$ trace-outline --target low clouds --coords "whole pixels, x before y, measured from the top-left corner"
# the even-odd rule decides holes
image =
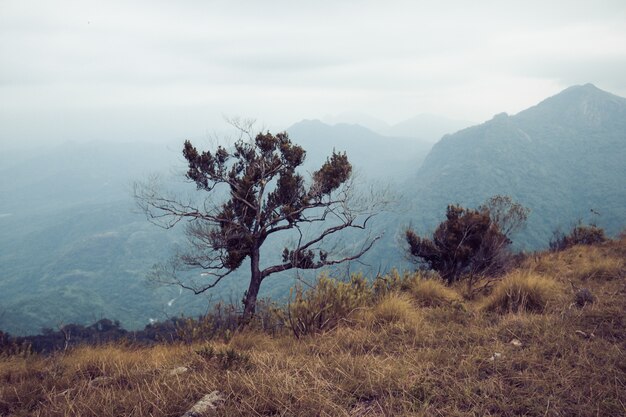
[[[223,113],[257,117],[271,126],[286,127],[297,120],[350,111],[367,113],[393,123],[425,111],[480,122],[503,110],[513,114],[572,84],[592,83],[622,96],[626,95],[626,47],[625,8],[620,1],[596,2],[592,7],[586,2],[490,2],[477,5],[465,2],[388,2],[324,1],[307,4],[279,0],[267,2],[46,2],[5,0],[0,6],[0,143],[45,137],[52,140],[122,134],[126,131],[141,136],[204,133],[220,121]],[[99,117],[109,121],[104,129],[89,128]],[[32,117],[38,117],[40,126],[32,126]]]

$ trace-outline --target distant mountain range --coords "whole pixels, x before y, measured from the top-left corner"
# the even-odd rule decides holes
[[[367,128],[381,135],[394,137],[411,138],[416,138],[428,143],[434,143],[440,139],[443,135],[455,132],[472,125],[474,123],[468,121],[452,119],[444,116],[429,114],[420,114],[392,125],[384,121],[362,113],[343,113],[336,116],[326,116],[322,121],[330,125],[341,124],[356,124]]]
[[[346,152],[355,170],[367,178],[382,178],[388,181],[399,181],[417,170],[431,148],[433,144],[414,138],[408,138],[384,136],[359,125],[342,123],[331,126],[318,120],[305,120],[291,126],[287,130],[292,140],[302,146],[307,152],[306,166],[315,169],[319,168],[333,150]]]
[[[443,137],[433,148],[412,181],[414,211],[424,226],[434,224],[436,216],[441,217],[447,203],[460,203],[467,206],[475,206],[493,194],[508,194],[533,210],[523,238],[528,248],[545,247],[554,228],[569,229],[577,219],[598,224],[614,234],[626,227],[626,99],[601,90],[591,84],[569,88],[516,115],[499,114],[489,121]]]

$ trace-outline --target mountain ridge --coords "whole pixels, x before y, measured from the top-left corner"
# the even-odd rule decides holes
[[[626,99],[601,90],[591,84],[569,88],[513,116],[501,112],[486,122],[443,137],[432,149],[417,172],[415,180],[416,199],[430,200],[432,204],[414,203],[420,211],[427,211],[435,205],[440,212],[446,204],[456,202],[468,205],[478,205],[492,194],[508,194],[515,197],[535,211],[529,222],[531,247],[538,247],[541,242],[546,243],[551,229],[571,226],[564,220],[580,218],[600,223],[614,233],[626,223],[625,215],[620,213],[619,207],[626,207],[626,192],[619,185],[619,178],[626,178]],[[589,218],[588,213],[592,208],[606,215],[602,218]]]

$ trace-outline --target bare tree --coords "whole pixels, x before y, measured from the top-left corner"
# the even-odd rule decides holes
[[[316,269],[357,259],[366,253],[380,237],[368,235],[349,253],[329,250],[328,244],[332,237],[349,229],[366,230],[372,217],[382,209],[383,201],[355,195],[352,167],[345,153],[333,152],[320,169],[312,173],[310,181],[306,181],[298,171],[305,159],[306,153],[300,146],[293,144],[286,133],[273,134],[261,133],[254,136],[248,128],[241,128],[242,135],[230,150],[220,146],[214,151],[199,152],[188,140],[184,143],[183,155],[188,164],[186,178],[194,182],[198,190],[206,193],[206,198],[184,200],[175,194],[167,195],[153,182],[136,183],[134,187],[135,199],[150,221],[164,228],[171,228],[186,219],[186,235],[189,245],[188,250],[175,256],[166,273],[162,269],[159,278],[162,282],[173,283],[199,294],[209,290],[240,267],[247,258],[250,262],[250,282],[244,297],[243,323],[247,322],[254,315],[258,293],[263,280],[272,274],[293,269]],[[282,250],[282,261],[262,266],[261,249],[269,237],[277,234],[281,236],[290,236],[293,243]],[[202,269],[202,279],[193,279],[179,272]]]
[[[505,195],[495,195],[488,199],[484,204],[479,207],[479,211],[488,211],[491,220],[498,228],[500,232],[510,240],[512,235],[516,233],[525,226],[527,220],[530,213],[530,209],[512,200],[511,196]]]

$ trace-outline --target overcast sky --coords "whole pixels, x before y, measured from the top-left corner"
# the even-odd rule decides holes
[[[626,96],[626,1],[398,1],[174,1],[0,1],[0,145],[7,147],[38,141],[58,142],[70,139],[160,140],[201,137],[219,127],[223,115],[255,118],[270,128],[285,128],[296,121],[359,111],[392,123],[426,112],[480,123],[499,112],[516,113],[573,84],[591,83],[615,94]]]

